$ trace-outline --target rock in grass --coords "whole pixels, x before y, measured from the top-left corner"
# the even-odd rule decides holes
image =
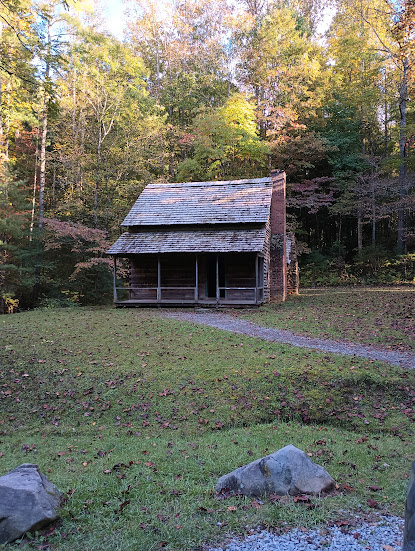
[[[269,494],[284,495],[317,494],[332,488],[334,484],[334,480],[324,468],[312,462],[308,456],[301,450],[292,445],[289,445],[265,457],[258,459],[219,478],[216,487],[216,492],[225,489],[248,496],[257,496]]]
[[[408,491],[405,507],[405,524],[404,528],[403,551],[415,551],[415,460],[412,464],[410,476]]]
[[[28,532],[40,529],[57,519],[60,501],[60,491],[40,471],[38,466],[33,464],[23,464],[0,478],[0,544],[13,541]]]

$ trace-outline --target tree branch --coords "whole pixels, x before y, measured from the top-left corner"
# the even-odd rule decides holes
[[[26,45],[20,37],[20,31],[13,26],[4,16],[0,14],[0,18],[12,29],[22,46],[30,53],[32,54],[32,52],[28,46],[26,46]],[[4,3],[0,0],[0,3],[4,5]]]

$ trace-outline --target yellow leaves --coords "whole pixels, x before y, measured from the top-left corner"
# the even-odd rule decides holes
[[[237,127],[245,131],[252,136],[256,136],[255,108],[254,105],[247,100],[244,94],[236,93],[231,96],[225,105],[220,111],[225,121],[229,124]]]
[[[77,13],[83,13],[81,14],[89,13],[89,14],[93,13],[95,7],[94,4],[93,0],[67,0],[67,3],[71,11],[75,11]]]

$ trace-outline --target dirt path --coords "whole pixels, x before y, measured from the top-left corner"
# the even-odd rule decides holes
[[[314,349],[325,352],[355,356],[381,361],[407,368],[415,368],[415,354],[384,350],[368,346],[341,341],[313,338],[301,336],[286,330],[282,330],[264,327],[245,320],[238,319],[225,313],[212,310],[213,311],[188,311],[162,312],[165,316],[170,318],[193,323],[206,325],[223,330],[246,335],[274,342],[280,342],[299,347]]]

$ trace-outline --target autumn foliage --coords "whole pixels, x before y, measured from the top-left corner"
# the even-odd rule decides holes
[[[54,290],[54,298],[58,298],[63,294],[65,298],[81,304],[109,302],[112,279],[112,261],[104,255],[110,244],[106,237],[106,232],[81,225],[68,222],[64,222],[57,219],[45,219],[44,248],[45,275],[48,279],[50,286],[49,290],[45,289],[45,297],[51,297],[51,288]]]

